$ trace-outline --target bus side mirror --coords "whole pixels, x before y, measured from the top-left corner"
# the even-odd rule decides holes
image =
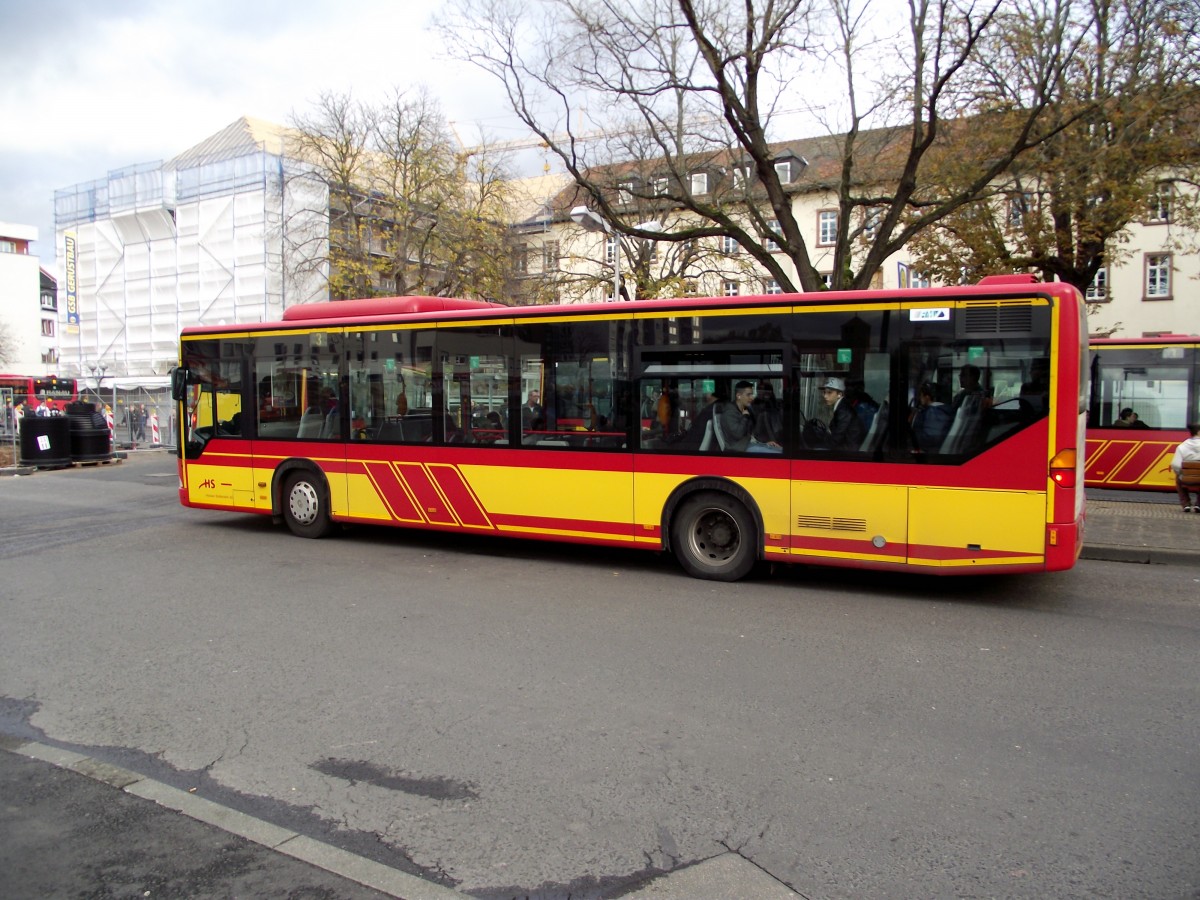
[[[187,387],[187,369],[182,367],[175,367],[170,370],[171,386],[171,396],[174,401],[179,402],[186,399]]]

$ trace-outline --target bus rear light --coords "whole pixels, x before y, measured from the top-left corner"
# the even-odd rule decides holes
[[[1076,471],[1077,458],[1076,449],[1067,449],[1059,452],[1050,462],[1049,475],[1057,486],[1070,489],[1076,487],[1077,477]]]

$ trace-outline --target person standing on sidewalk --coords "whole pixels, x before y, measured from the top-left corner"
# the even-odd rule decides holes
[[[1179,444],[1176,449],[1170,466],[1175,475],[1177,491],[1184,513],[1200,513],[1200,422],[1192,422],[1187,425],[1190,437]],[[1191,498],[1192,494],[1197,496],[1194,504]]]

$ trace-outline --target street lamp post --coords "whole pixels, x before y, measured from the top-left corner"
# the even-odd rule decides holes
[[[570,213],[570,218],[587,232],[598,232],[614,238],[614,272],[612,301],[618,301],[620,297],[621,273],[621,250],[619,238],[604,219],[586,206],[581,205],[573,208]]]
[[[621,269],[621,250],[620,237],[603,218],[587,207],[582,205],[572,208],[569,218],[586,231],[602,233],[613,238],[615,255],[614,270],[613,301],[619,301],[622,284]],[[665,233],[662,224],[656,221],[650,220],[631,226],[635,229],[655,233]],[[629,299],[636,299],[636,280],[635,278],[634,295]]]
[[[98,398],[100,398],[100,389],[108,367],[107,363],[102,362],[96,363],[89,362],[85,362],[85,367],[91,372],[94,383],[94,390]]]

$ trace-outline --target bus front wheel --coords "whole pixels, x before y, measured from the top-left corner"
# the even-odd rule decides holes
[[[756,562],[756,529],[753,519],[743,504],[727,494],[711,492],[699,494],[686,500],[675,514],[672,523],[672,544],[675,555],[684,569],[692,576],[712,580],[732,582],[741,579],[750,572]]]
[[[324,487],[320,479],[312,473],[304,470],[299,470],[288,476],[283,491],[283,513],[286,524],[293,533],[299,536],[309,538],[318,538],[324,536],[329,530],[331,526]]]

